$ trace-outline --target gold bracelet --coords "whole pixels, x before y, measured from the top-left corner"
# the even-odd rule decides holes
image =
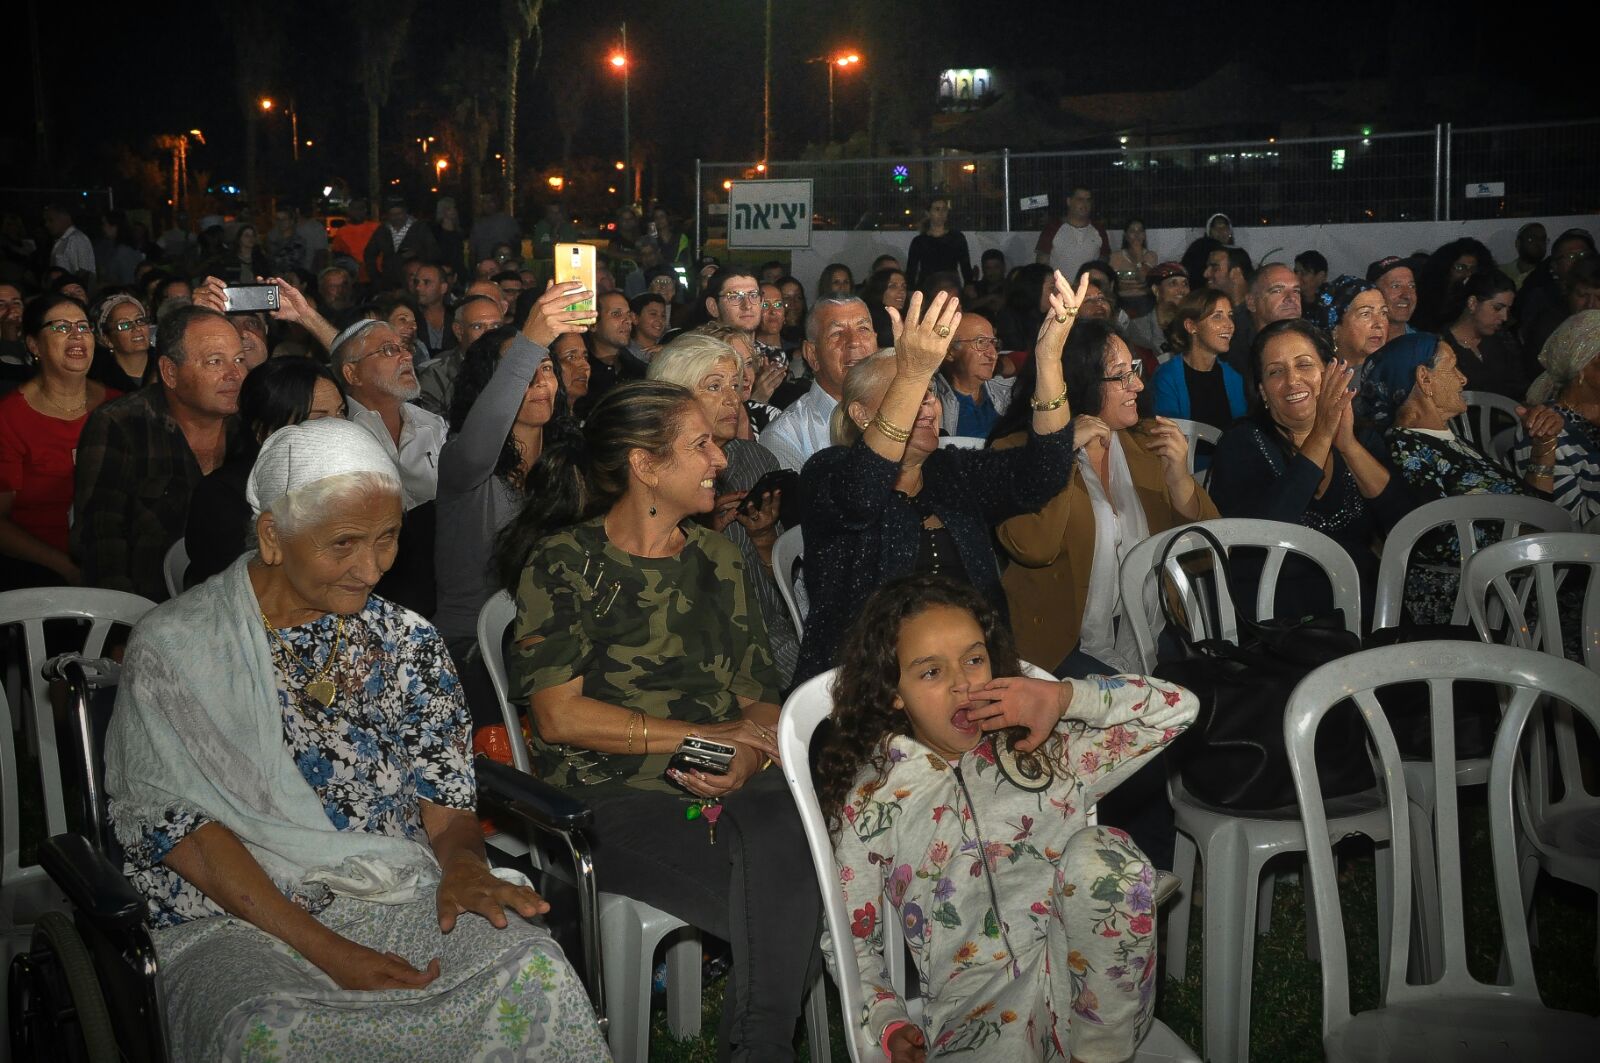
[[[639,716],[643,731],[642,745],[643,747],[643,754],[649,756],[648,733],[648,716],[641,712]]]
[[[901,428],[890,423],[881,414],[874,417],[869,426],[877,428],[880,432],[893,442],[900,443],[906,442],[911,437],[911,430],[907,428]]]
[[[629,756],[633,753],[634,733],[635,728],[638,722],[639,713],[635,712],[630,714],[630,718],[626,735],[626,752]]]
[[[1030,400],[1031,408],[1037,412],[1049,412],[1060,408],[1067,403],[1067,390],[1064,384],[1061,391],[1055,399],[1042,403],[1036,399]]]

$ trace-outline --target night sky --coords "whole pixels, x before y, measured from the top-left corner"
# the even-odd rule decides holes
[[[1493,120],[1526,120],[1594,112],[1571,90],[1581,67],[1554,55],[1547,28],[1447,6],[1382,3],[1237,5],[1220,3],[1085,5],[873,0],[875,15],[861,14],[869,0],[774,3],[774,157],[793,157],[825,133],[826,74],[803,59],[845,45],[860,48],[873,66],[872,35],[891,32],[927,64],[1028,70],[1063,94],[1178,88],[1233,60],[1247,60],[1288,82],[1460,75],[1459,113],[1411,123],[1494,114]],[[531,54],[523,63],[519,154],[526,166],[549,162],[559,156],[559,133],[548,106],[550,79],[588,75],[592,82],[574,155],[620,156],[620,81],[604,63],[625,17],[633,56],[632,123],[636,146],[659,160],[660,190],[669,199],[686,198],[694,159],[756,159],[761,147],[762,4],[756,0],[684,0],[647,4],[605,0],[548,0],[542,64],[531,78]],[[234,46],[226,21],[239,0],[155,11],[132,3],[87,14],[77,6],[43,3],[41,44],[56,164],[50,185],[76,187],[116,183],[120,148],[155,159],[150,136],[201,127],[209,141],[191,159],[191,169],[238,182],[243,168],[243,125],[234,82]],[[314,187],[337,175],[364,186],[365,118],[348,7],[304,0],[276,0],[290,39],[274,98],[296,98],[302,139],[316,140],[300,170],[301,185]],[[432,4],[419,9],[383,122],[388,150],[434,131],[438,66],[451,41],[475,40],[496,62],[504,47],[495,2]],[[0,84],[8,102],[0,129],[0,186],[34,185],[26,11],[13,9],[10,62],[0,65]],[[837,80],[840,138],[865,124],[866,79],[854,75]],[[287,118],[276,114],[263,124],[267,171],[277,179],[288,171]],[[1494,87],[1496,78],[1515,85],[1510,94]],[[407,182],[421,183],[421,157]],[[386,177],[400,163],[386,157]]]

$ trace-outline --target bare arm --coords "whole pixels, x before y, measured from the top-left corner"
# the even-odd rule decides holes
[[[745,717],[718,724],[696,724],[646,715],[641,722],[640,713],[582,695],[583,677],[535,692],[530,699],[533,719],[543,740],[614,754],[667,754],[690,734],[753,746],[765,756],[777,758],[778,752],[771,730],[777,723],[777,707],[738,699]]]
[[[0,554],[45,567],[58,574],[72,583],[77,584],[81,577],[78,569],[67,554],[37,538],[10,518],[16,497],[15,492],[0,492]]]
[[[460,915],[471,912],[484,916],[495,928],[503,929],[509,924],[503,909],[509,907],[530,919],[549,910],[549,905],[533,888],[494,877],[487,860],[480,825],[475,812],[422,801],[420,805],[423,825],[442,871],[436,897],[441,932],[450,933]]]

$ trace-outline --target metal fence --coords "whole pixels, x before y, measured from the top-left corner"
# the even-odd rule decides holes
[[[753,163],[697,163],[697,238],[718,238],[726,226],[727,182],[756,178],[811,178],[814,183],[814,229],[908,229],[919,223],[927,200],[934,194],[950,197],[956,225],[974,231],[1033,230],[1062,205],[1069,186],[1083,183],[1095,192],[1095,214],[1117,226],[1136,216],[1151,228],[1198,226],[1217,210],[1245,225],[1295,225],[1593,213],[1600,209],[1600,119],[1573,122],[1469,128],[1440,125],[1425,131],[1183,145],[1122,145],[1116,148],[1064,152],[967,154],[827,161],[778,161],[758,173]],[[1468,197],[1467,183],[1489,185],[1486,195]],[[1024,202],[1046,195],[1049,206],[1024,208]]]

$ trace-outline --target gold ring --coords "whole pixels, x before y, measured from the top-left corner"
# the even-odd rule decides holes
[[[942,338],[947,337],[951,334],[951,328],[947,325],[941,325],[935,329],[937,335]]]
[[[1076,317],[1080,309],[1078,307],[1068,307],[1062,312],[1068,317]]]
[[[1057,315],[1055,319],[1057,323],[1065,323],[1068,319],[1068,315],[1064,314],[1060,314],[1062,315]]]

